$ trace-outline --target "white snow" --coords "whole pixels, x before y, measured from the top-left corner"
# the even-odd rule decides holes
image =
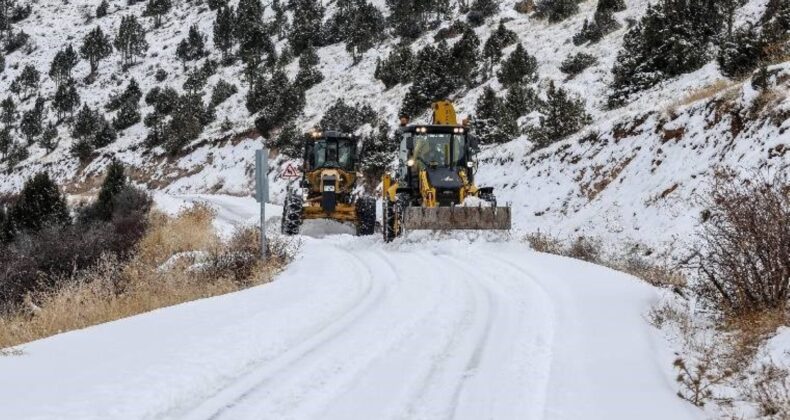
[[[642,317],[659,297],[656,290],[627,275],[571,259],[535,253],[519,243],[446,239],[433,242],[403,241],[385,245],[376,237],[360,239],[347,235],[333,235],[321,239],[305,238],[301,255],[274,283],[229,295],[197,301],[22,345],[23,355],[0,357],[0,402],[4,419],[150,419],[173,418],[200,419],[385,419],[675,419],[700,418],[701,412],[674,396],[670,351]],[[173,198],[164,207],[200,199],[214,204],[227,223],[244,223],[256,214],[256,204],[240,198],[203,196]]]

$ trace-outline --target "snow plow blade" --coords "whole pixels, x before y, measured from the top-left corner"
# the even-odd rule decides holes
[[[404,228],[408,230],[511,230],[511,207],[438,207],[434,208],[412,207],[406,209],[404,216]]]

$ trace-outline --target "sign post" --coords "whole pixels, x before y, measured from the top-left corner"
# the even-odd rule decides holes
[[[256,192],[255,194],[256,200],[260,205],[260,226],[261,248],[261,258],[266,260],[268,252],[268,243],[266,235],[266,223],[265,206],[269,199],[268,172],[268,149],[256,150],[255,161],[255,172]]]

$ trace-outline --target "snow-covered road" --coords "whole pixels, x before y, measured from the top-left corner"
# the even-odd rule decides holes
[[[26,345],[22,356],[0,358],[0,418],[17,419],[49,418],[110,419],[174,418],[205,419],[694,419],[699,413],[675,396],[670,354],[658,334],[653,332],[643,317],[657,297],[656,291],[628,276],[574,260],[534,253],[521,244],[449,241],[382,244],[379,239],[339,235],[320,239],[306,238],[299,258],[274,283],[226,296],[194,302],[79,331],[63,334]],[[235,217],[248,217],[234,207]]]

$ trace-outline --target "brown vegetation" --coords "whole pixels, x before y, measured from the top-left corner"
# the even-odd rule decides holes
[[[0,348],[5,348],[66,331],[82,328],[189,301],[231,292],[270,281],[287,262],[287,244],[278,239],[274,240],[271,247],[272,257],[264,263],[257,258],[259,235],[251,228],[239,229],[230,241],[222,242],[212,226],[214,212],[208,206],[197,205],[172,218],[154,211],[149,218],[150,227],[138,246],[136,254],[129,261],[121,262],[113,258],[104,258],[95,266],[63,282],[64,287],[31,295],[25,306],[17,310],[0,314]],[[175,256],[179,263],[167,264]],[[177,258],[184,253],[188,253],[187,258]]]
[[[708,204],[710,215],[701,235],[701,247],[693,267],[698,271],[701,281],[696,291],[701,300],[728,317],[748,316],[767,311],[786,310],[790,297],[790,186],[786,177],[779,175],[770,179],[758,175],[749,181],[741,181],[731,174],[721,173],[713,186]]]

